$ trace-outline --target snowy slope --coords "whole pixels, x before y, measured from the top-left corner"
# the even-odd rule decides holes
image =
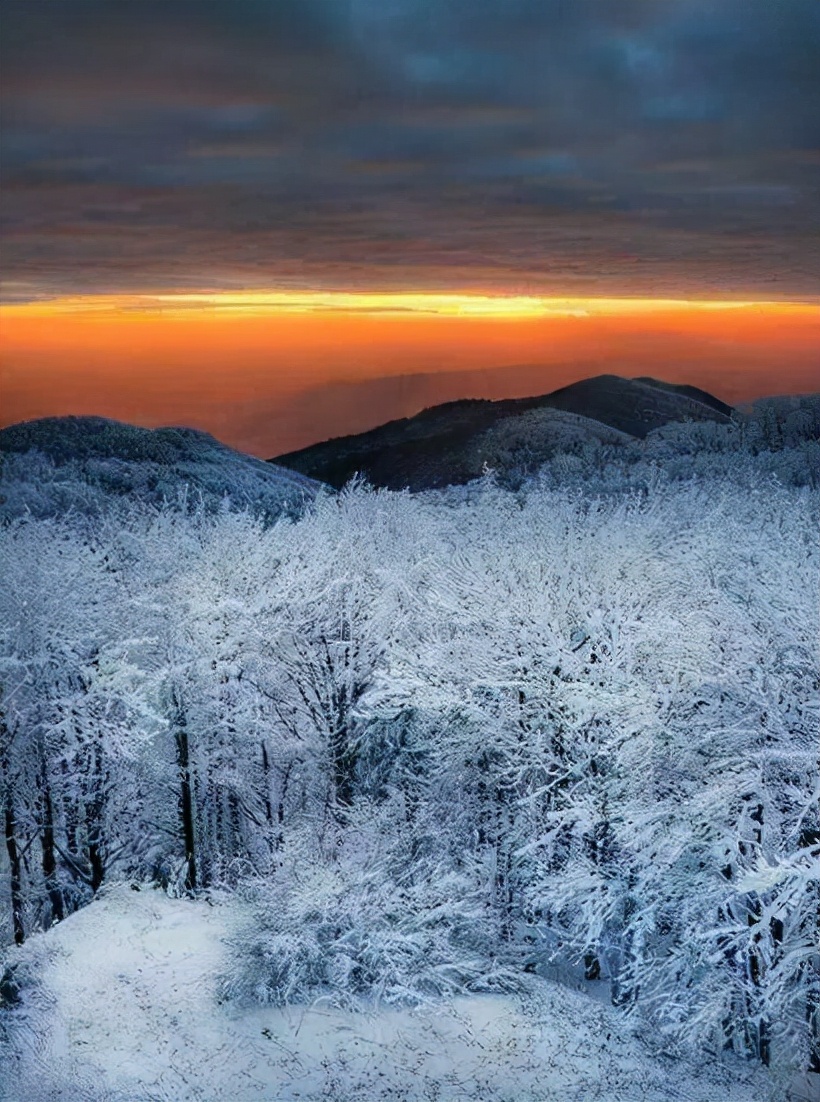
[[[104,1102],[249,1102],[253,1100],[404,1100],[538,1102],[762,1102],[783,1097],[760,1073],[744,1063],[721,1069],[702,1062],[697,1067],[650,1054],[634,1036],[622,1016],[584,995],[540,980],[527,1001],[497,996],[462,998],[443,1006],[353,1014],[320,1003],[309,1008],[238,1008],[218,1001],[224,939],[239,916],[236,903],[175,900],[146,886],[137,892],[122,884],[10,955],[19,977],[28,962],[39,973],[36,987],[23,987],[18,1004],[0,1013],[0,1041],[4,1021],[8,1031],[4,1048],[0,1048],[0,1097],[5,1102]]]
[[[85,515],[106,512],[119,499],[155,504],[187,502],[189,506],[200,502],[211,511],[222,506],[227,498],[237,508],[249,507],[255,512],[275,517],[284,512],[298,516],[321,488],[320,484],[291,470],[262,461],[229,448],[206,433],[188,428],[163,428],[151,430],[98,417],[57,417],[16,424],[0,430],[0,508],[2,515],[19,515],[29,512],[37,516],[63,515],[71,509]]]

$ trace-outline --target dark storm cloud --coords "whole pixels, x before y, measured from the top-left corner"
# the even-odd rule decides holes
[[[137,0],[3,0],[2,11],[3,265],[12,295],[47,290],[246,284],[493,285],[610,293],[765,289],[773,295],[816,294],[820,286],[820,5],[814,0]]]

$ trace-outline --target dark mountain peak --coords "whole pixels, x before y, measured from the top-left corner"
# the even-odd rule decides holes
[[[678,387],[651,379],[632,380],[613,375],[602,375],[578,381],[546,395],[505,400],[467,399],[430,407],[412,417],[395,420],[363,433],[337,438],[277,457],[276,462],[340,488],[358,473],[377,486],[418,490],[466,482],[480,475],[487,465],[502,472],[525,465],[533,468],[561,451],[571,451],[593,441],[615,445],[647,436],[651,431],[671,422],[707,420],[728,421],[732,408],[695,387]]]
[[[581,380],[544,396],[539,401],[545,405],[592,418],[637,438],[643,438],[654,429],[673,421],[698,420],[728,420],[731,416],[731,408],[705,392],[692,387],[669,384],[647,377],[632,379],[606,374]]]
[[[733,407],[721,401],[706,391],[692,385],[684,384],[675,384],[645,376],[633,380],[638,383],[682,395],[713,409],[727,418],[731,418],[734,412]]]

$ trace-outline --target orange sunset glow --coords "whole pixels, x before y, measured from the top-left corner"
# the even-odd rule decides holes
[[[501,398],[548,391],[588,375],[609,372],[697,384],[733,404],[771,393],[807,391],[816,388],[820,342],[820,306],[813,303],[585,298],[429,293],[267,292],[88,296],[0,307],[2,423],[63,414],[97,414],[151,426],[184,422],[209,431],[227,443],[266,457],[328,437],[362,430],[394,416],[406,416],[427,405],[463,396]]]

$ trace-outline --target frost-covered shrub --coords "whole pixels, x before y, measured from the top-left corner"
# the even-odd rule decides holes
[[[390,848],[352,828],[352,835],[332,858],[321,859],[297,846],[284,854],[278,868],[267,879],[250,882],[244,889],[249,906],[248,922],[233,941],[231,963],[223,983],[225,996],[280,1005],[328,996],[339,1003],[364,997],[398,1005],[468,991],[513,990],[520,983],[504,945],[498,916],[489,904],[493,869],[487,853],[465,858],[459,866],[439,852],[414,860],[408,846],[394,843]],[[388,826],[389,818],[374,808],[368,817]]]

